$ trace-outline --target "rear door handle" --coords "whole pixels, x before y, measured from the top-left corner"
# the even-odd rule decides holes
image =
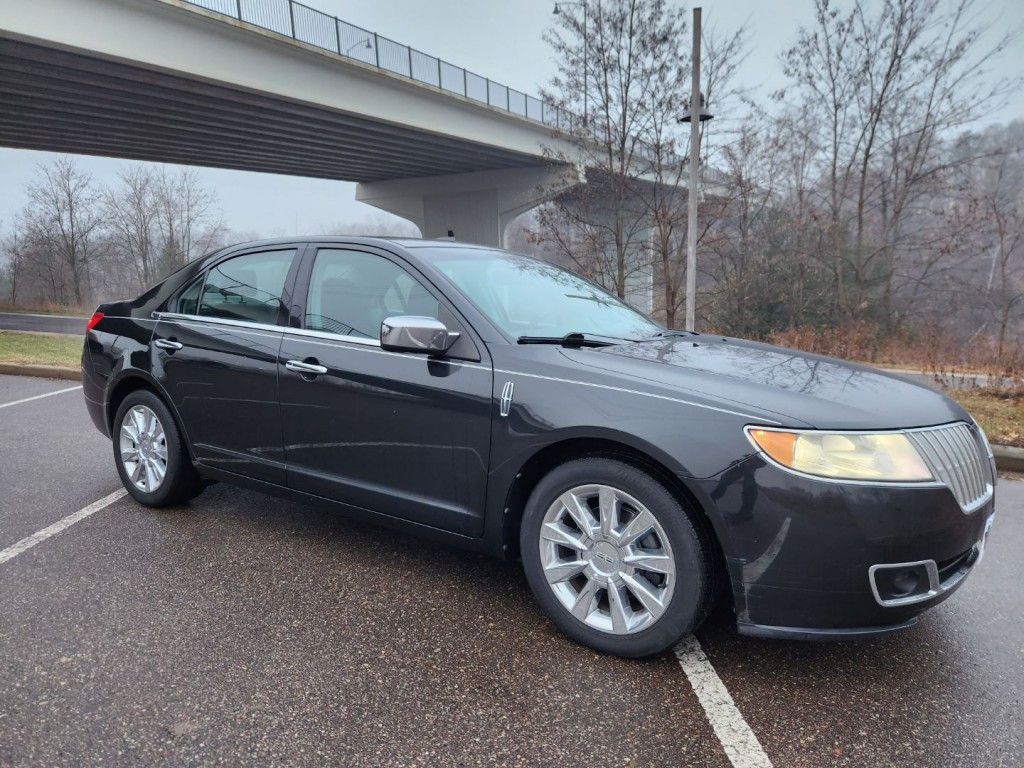
[[[153,342],[156,347],[167,350],[180,350],[183,348],[183,344],[172,339],[157,339]]]
[[[290,360],[285,363],[286,369],[293,372],[309,375],[315,375],[326,374],[328,370],[327,366],[296,360]]]

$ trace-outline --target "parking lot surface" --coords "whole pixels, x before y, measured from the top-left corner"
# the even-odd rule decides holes
[[[346,520],[336,513],[215,484],[187,507],[156,512],[123,498],[0,564],[0,765],[363,765],[757,766],[948,766],[1024,766],[1024,605],[1018,585],[1024,570],[1024,482],[1003,481],[997,490],[998,516],[984,562],[960,592],[905,633],[848,645],[741,639],[720,614],[696,638],[764,752],[726,751],[698,695],[674,654],[639,662],[602,656],[562,638],[534,604],[518,564],[494,561]],[[80,393],[66,382],[0,376],[0,551],[120,489],[109,445],[87,418]]]

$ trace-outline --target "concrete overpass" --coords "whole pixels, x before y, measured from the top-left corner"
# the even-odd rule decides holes
[[[414,221],[425,237],[443,236],[450,230],[463,240],[499,245],[515,216],[541,202],[540,188],[559,189],[577,182],[575,176],[544,162],[544,144],[567,149],[556,128],[571,119],[533,98],[288,0],[0,0],[0,146],[278,173],[360,182],[356,198]]]

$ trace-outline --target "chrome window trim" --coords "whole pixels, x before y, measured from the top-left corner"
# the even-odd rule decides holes
[[[309,331],[303,329],[283,328],[284,334],[288,336],[298,336],[304,338],[309,343],[330,347],[337,347],[337,342],[354,342],[355,346],[344,348],[352,350],[397,357],[405,359],[420,359],[426,362],[443,363],[453,366],[491,371],[490,366],[475,363],[449,359],[444,357],[428,357],[424,355],[402,352],[396,352],[382,349],[379,342],[358,337],[344,336],[327,332]]]
[[[154,312],[153,316],[157,321],[164,320],[170,320],[197,323],[203,325],[222,325],[234,328],[244,329],[261,332],[268,335],[275,335],[285,330],[284,326],[257,323],[248,321],[239,321],[226,318],[222,318],[166,312]]]
[[[352,349],[385,355],[428,360],[424,356],[384,350],[380,348],[380,342],[376,340],[318,331],[292,328],[279,325],[260,324],[253,322],[167,312],[153,312],[153,320],[172,320],[214,325],[224,325],[235,328],[261,332],[268,335],[282,334],[317,340],[310,342],[330,346],[337,346],[325,342],[342,342],[356,345]],[[428,358],[432,362],[442,362],[454,366],[491,371],[490,366],[442,358]]]
[[[282,329],[290,335],[301,336],[353,343],[373,347],[380,348],[380,341],[370,338],[358,337],[316,330],[304,329],[286,327]]]

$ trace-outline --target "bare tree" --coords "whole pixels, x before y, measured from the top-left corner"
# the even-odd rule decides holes
[[[107,260],[133,275],[130,284],[137,289],[147,286],[219,244],[224,232],[216,202],[216,194],[202,186],[195,169],[181,169],[176,172],[145,164],[133,164],[120,171],[118,182],[104,191],[104,214],[109,231]]]
[[[62,304],[73,303],[80,307],[89,293],[90,267],[99,254],[96,245],[103,221],[100,194],[90,175],[79,168],[72,157],[61,157],[50,166],[40,168],[41,179],[28,185],[26,190],[29,201],[21,216],[21,224],[27,257],[31,268],[46,281],[50,300]]]
[[[0,249],[7,259],[1,274],[5,283],[10,304],[16,307],[19,297],[19,288],[22,284],[26,265],[26,255],[23,242],[18,228],[15,228],[0,239]]]
[[[138,287],[149,285],[155,280],[159,251],[156,227],[158,212],[158,178],[151,168],[137,163],[122,170],[119,175],[120,184],[107,189],[104,194],[104,211],[111,233],[111,243],[120,258],[120,262],[135,274]]]
[[[935,191],[929,187],[940,175],[942,137],[969,119],[1002,102],[1009,84],[986,82],[985,64],[1008,47],[1015,38],[1011,32],[987,47],[982,42],[983,27],[977,24],[977,0],[957,0],[951,6],[937,0],[886,0],[870,7],[858,0],[842,12],[829,0],[815,0],[815,24],[799,31],[796,44],[782,55],[785,69],[816,132],[821,185],[822,219],[827,236],[827,262],[831,268],[836,317],[855,321],[873,307],[888,311],[902,225],[908,209]]]
[[[1010,125],[993,127],[982,134],[969,134],[961,137],[952,154],[969,157],[971,162],[956,167],[961,194],[947,217],[962,225],[950,248],[956,287],[960,294],[974,297],[969,306],[978,325],[972,336],[976,337],[994,329],[995,342],[994,362],[1001,363],[1006,355],[1009,340],[1019,338],[1024,315],[1024,122],[1018,121]]]
[[[158,268],[159,274],[167,274],[179,268],[191,260],[211,250],[220,241],[224,228],[220,213],[216,207],[217,194],[201,186],[197,170],[190,168],[182,168],[174,175],[163,169],[157,172],[155,184],[156,193],[156,211],[155,224],[159,239]]]
[[[632,270],[646,268],[650,224],[646,207],[636,196],[636,178],[649,161],[656,133],[652,108],[677,99],[686,59],[680,47],[685,40],[686,19],[682,8],[670,6],[665,0],[620,0],[613,2],[585,2],[560,7],[558,27],[545,34],[557,58],[558,72],[545,98],[575,116],[569,125],[561,125],[570,140],[570,151],[547,150],[551,161],[579,167],[582,184],[545,207],[540,216],[540,238],[553,243],[576,262],[580,270],[625,297],[627,280]]]

